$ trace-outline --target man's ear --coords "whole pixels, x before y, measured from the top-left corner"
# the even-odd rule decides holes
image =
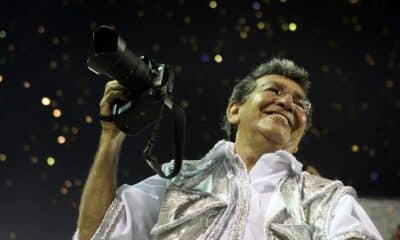
[[[226,110],[226,115],[229,122],[230,123],[234,125],[240,124],[239,123],[239,113],[240,103],[236,101],[232,101],[234,102],[230,102]]]

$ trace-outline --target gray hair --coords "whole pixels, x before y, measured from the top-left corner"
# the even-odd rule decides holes
[[[292,80],[298,84],[299,84],[307,96],[311,86],[311,82],[309,80],[309,73],[303,68],[298,66],[292,61],[287,59],[279,58],[274,58],[269,61],[259,65],[245,77],[237,82],[233,88],[231,95],[229,98],[228,104],[232,102],[238,102],[242,104],[246,101],[248,97],[253,91],[256,87],[256,80],[263,76],[272,74],[281,75]],[[221,128],[224,131],[226,139],[231,141],[235,141],[237,126],[230,123],[227,118],[226,113],[223,117]],[[307,115],[307,122],[306,131],[310,128],[312,124],[311,119],[312,111],[311,108]]]

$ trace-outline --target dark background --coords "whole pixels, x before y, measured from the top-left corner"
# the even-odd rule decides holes
[[[373,0],[325,1],[265,0],[253,1],[217,1],[217,8],[211,8],[208,1],[116,1],[65,0],[61,1],[0,1],[0,239],[70,239],[75,228],[81,191],[96,150],[100,128],[97,113],[106,78],[92,73],[87,69],[86,60],[91,51],[91,34],[97,25],[113,24],[135,53],[152,57],[160,62],[172,64],[176,72],[175,101],[186,109],[188,133],[185,154],[188,159],[198,159],[222,137],[219,125],[233,83],[258,64],[275,56],[288,57],[311,72],[312,90],[310,96],[314,109],[313,126],[304,139],[298,158],[305,166],[312,165],[324,176],[339,179],[357,189],[360,196],[393,198],[400,196],[399,130],[397,126],[400,108],[399,83],[399,17],[394,2]],[[121,158],[119,177],[121,183],[134,183],[154,173],[144,162],[141,153],[148,131],[126,141]],[[164,160],[171,158],[171,123],[165,121],[157,151]],[[42,97],[50,98],[50,106],[42,105]],[[215,54],[220,54],[224,60],[220,63],[214,61]],[[52,115],[56,108],[63,114],[57,118]],[[294,32],[287,28],[293,22],[297,27]],[[62,145],[58,141],[60,135],[67,140]]]

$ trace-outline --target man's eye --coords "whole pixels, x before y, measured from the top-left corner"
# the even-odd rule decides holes
[[[278,89],[274,88],[269,88],[265,90],[268,91],[269,91],[273,93],[278,95],[280,92]]]

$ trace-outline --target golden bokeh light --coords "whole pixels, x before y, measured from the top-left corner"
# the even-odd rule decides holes
[[[41,24],[38,28],[38,33],[41,34],[45,33],[45,27],[42,25]]]
[[[66,138],[63,136],[61,135],[57,137],[57,142],[60,144],[64,144],[66,142]]]
[[[5,154],[4,153],[0,153],[0,161],[2,162],[6,161],[7,158]]]
[[[257,27],[260,31],[261,30],[265,29],[265,23],[263,22],[259,22],[257,23]]]
[[[223,61],[223,57],[219,54],[216,54],[214,57],[215,62],[220,63]]]
[[[85,118],[85,122],[89,124],[93,123],[93,119],[90,115],[86,115]]]
[[[56,118],[60,118],[62,115],[62,111],[59,109],[54,109],[53,112],[53,116]]]
[[[52,103],[51,102],[50,98],[46,97],[42,97],[41,102],[44,106],[48,106]]]
[[[30,88],[31,87],[31,83],[28,81],[24,81],[23,83],[23,87],[26,89]]]
[[[215,9],[217,6],[217,2],[215,1],[210,1],[209,3],[209,7],[213,9]]]
[[[357,145],[352,145],[351,149],[353,153],[354,152],[358,152],[359,150],[359,146]]]

